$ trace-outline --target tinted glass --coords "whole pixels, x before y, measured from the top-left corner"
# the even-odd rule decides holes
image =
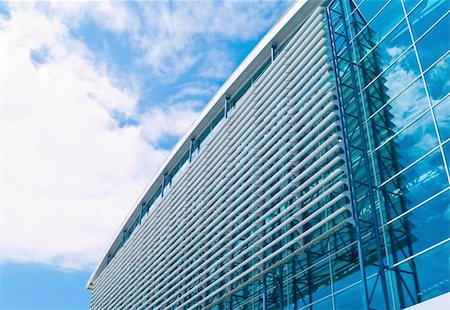
[[[422,1],[420,0],[403,0],[403,1],[405,5],[406,11],[409,12],[420,2]]]
[[[432,113],[428,112],[380,148],[375,154],[383,156],[394,156],[391,158],[396,158],[398,167],[406,167],[432,149],[438,145],[438,141],[431,114]],[[396,131],[396,128],[393,128],[387,133]],[[390,155],[386,154],[387,151]]]
[[[448,187],[448,180],[443,165],[442,155],[439,148],[433,152],[392,180],[384,185],[380,190],[380,194],[384,199],[384,203],[386,207],[385,214],[389,220],[399,215],[403,212],[417,205],[435,194]]]
[[[445,141],[450,138],[450,97],[448,96],[444,100],[435,107],[434,106],[434,111],[439,131],[441,138],[442,141]]]
[[[429,0],[421,3],[409,16],[411,26],[414,37],[416,40],[432,26],[440,18],[449,10],[449,2],[445,0]]]
[[[340,309],[344,310],[353,309],[363,309],[363,297],[364,295],[361,282],[360,283],[345,290],[335,295],[335,309]]]
[[[413,49],[410,49],[406,54],[402,56],[388,69],[382,74],[381,79],[383,79],[384,84],[386,88],[386,93],[389,97],[393,97],[399,93],[409,84],[416,79],[419,74],[419,69],[416,57]]]
[[[450,193],[447,191],[427,203],[421,206],[410,213],[398,219],[394,222],[388,225],[386,230],[392,245],[388,249],[394,263],[398,262],[429,247],[450,237]]]
[[[429,299],[448,292],[449,290],[449,286],[448,282],[450,270],[449,269],[450,264],[448,262],[450,255],[449,243],[448,242],[423,254],[416,257],[412,260],[404,263],[394,269],[394,273],[398,272],[402,275],[401,279],[406,282],[402,284],[396,283],[400,285],[406,284],[407,287],[417,287],[418,291],[414,293],[413,300],[409,293],[403,290],[404,294],[405,303],[402,307],[407,307],[417,302],[419,295],[422,302]],[[395,275],[391,278],[395,281]]]
[[[437,102],[445,96],[450,92],[450,54],[448,54],[435,65],[425,74],[425,78],[427,85],[428,90],[431,100],[433,104]]]
[[[376,55],[372,55],[372,57],[376,57],[377,62],[381,68],[386,68],[388,64],[389,64],[403,52],[412,44],[410,34],[409,34],[406,21],[403,21],[385,38],[372,50],[372,54],[376,52]]]
[[[429,67],[435,62],[450,49],[450,15],[448,15],[443,19],[428,33],[416,44],[421,61],[422,67],[424,71]],[[429,48],[432,46],[434,48]]]

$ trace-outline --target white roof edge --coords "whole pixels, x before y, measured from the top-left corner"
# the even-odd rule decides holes
[[[92,273],[86,286],[87,289],[92,289],[96,278],[103,269],[99,268],[104,264],[110,250],[119,239],[123,229],[129,221],[140,205],[141,201],[145,198],[151,188],[162,176],[166,172],[166,169],[171,161],[178,156],[182,156],[184,154],[179,154],[183,147],[190,142],[191,137],[193,137],[194,132],[198,130],[201,123],[214,109],[222,105],[221,99],[228,95],[228,91],[250,66],[262,52],[263,50],[272,45],[274,39],[280,32],[309,0],[296,0],[282,16],[272,27],[250,53],[236,69],[219,89],[206,106],[195,121],[183,136],[177,143],[164,162],[161,167],[156,173],[140,195],[129,212],[126,218],[121,225],[114,238],[107,248],[100,261]]]

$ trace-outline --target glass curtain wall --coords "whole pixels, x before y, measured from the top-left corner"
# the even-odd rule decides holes
[[[400,309],[449,292],[449,274],[450,196],[449,192],[450,108],[449,98],[450,30],[449,2],[444,0],[414,1],[369,1],[335,0],[328,6],[342,13],[341,23],[333,23],[333,15],[329,18],[330,32],[344,33],[343,28],[347,29],[346,37],[336,37],[334,58],[341,69],[352,67],[354,74],[353,85],[349,74],[341,77],[343,96],[349,109],[358,102],[361,108],[360,117],[363,125],[365,150],[369,163],[369,175],[375,189],[373,193],[383,253],[383,264],[390,307]],[[368,280],[368,288],[373,291],[369,301],[370,307],[383,308],[383,304],[377,304],[376,294],[382,294],[380,283],[374,284]],[[366,259],[367,278],[376,273],[374,262]],[[358,162],[358,156],[352,155],[353,163]],[[358,196],[357,204],[363,203]],[[348,93],[353,93],[356,99],[352,98]],[[351,58],[344,61],[346,54]]]

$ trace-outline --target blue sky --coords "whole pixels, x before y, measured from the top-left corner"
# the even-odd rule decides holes
[[[0,273],[0,309],[87,309],[89,304],[89,292],[84,288],[89,276],[131,207],[178,139],[187,129],[214,93],[291,3],[270,1],[222,2],[159,2],[0,3],[0,100],[1,148]]]

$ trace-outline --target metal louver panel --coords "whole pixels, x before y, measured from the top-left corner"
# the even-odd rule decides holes
[[[328,52],[323,9],[319,8],[306,20],[269,66],[240,99],[227,118],[223,119],[205,141],[199,153],[164,194],[115,257],[96,280],[91,305],[94,309],[131,309],[212,308],[235,295],[256,281],[262,281],[268,273],[321,240],[350,223],[352,216],[349,201],[339,114],[335,96],[333,78]],[[242,304],[261,297],[259,293],[242,298]]]

